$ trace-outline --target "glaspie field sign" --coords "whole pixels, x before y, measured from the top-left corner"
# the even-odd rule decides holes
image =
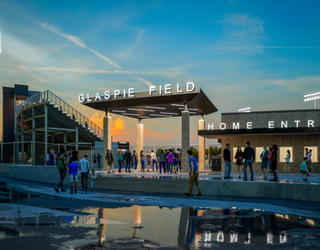
[[[99,91],[96,93],[95,98],[91,98],[89,93],[85,94],[80,94],[78,97],[79,102],[84,102],[101,101],[105,100],[116,99],[121,95],[125,98],[134,98],[135,96],[135,89],[134,88],[130,88],[126,89],[123,89],[122,93],[121,90],[117,89],[113,91],[113,96],[110,90],[106,90],[102,96]],[[164,88],[160,85],[158,89],[154,86],[149,86],[149,96],[152,96],[154,92],[159,91],[159,95],[167,95],[172,94],[172,84],[168,84],[164,86]],[[186,92],[192,92],[195,90],[195,86],[193,82],[187,82],[186,85]],[[178,82],[177,84],[177,93],[184,93],[184,91],[180,87]]]

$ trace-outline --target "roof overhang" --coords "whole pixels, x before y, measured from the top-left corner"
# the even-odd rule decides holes
[[[177,89],[172,89],[170,94],[165,94],[163,90],[161,94],[159,90],[154,90],[150,96],[150,91],[142,92],[138,92],[134,93],[134,97],[128,97],[128,93],[125,97],[123,94],[119,95],[115,98],[112,94],[108,100],[96,98],[90,98],[90,101],[80,102],[84,105],[97,110],[104,111],[133,118],[142,119],[158,118],[179,117],[184,109],[184,104],[187,104],[189,112],[191,116],[204,114],[207,115],[217,111],[217,109],[208,97],[203,92],[200,87],[195,87],[193,91],[189,91],[185,88],[179,89],[179,93]]]
[[[276,128],[270,129],[266,128],[258,129],[236,129],[214,130],[198,130],[198,135],[203,137],[207,139],[218,139],[224,136],[236,136],[257,135],[289,135],[310,134],[320,134],[320,128],[318,127],[303,127],[299,128]]]

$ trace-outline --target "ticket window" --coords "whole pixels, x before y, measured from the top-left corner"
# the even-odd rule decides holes
[[[264,150],[263,147],[256,147],[255,152],[255,162],[261,162],[260,156]]]
[[[287,152],[289,149],[290,153],[290,163],[294,162],[293,161],[293,147],[280,147],[279,152],[279,162],[284,163],[287,161],[285,160],[288,153]]]
[[[305,148],[304,146],[304,154],[303,154],[305,157],[305,150],[307,147],[310,151],[311,148],[312,152],[311,161],[314,162],[318,162],[318,147],[311,146],[311,147],[306,146]]]
[[[231,159],[233,159],[233,162],[236,162],[235,156],[237,152],[238,148],[239,147],[234,147],[233,150],[233,156],[232,154]],[[244,152],[245,147],[241,147],[241,151]]]

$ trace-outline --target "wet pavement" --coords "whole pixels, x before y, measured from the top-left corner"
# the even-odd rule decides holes
[[[176,195],[154,196],[131,192],[108,192],[101,190],[94,192],[88,192],[80,191],[76,194],[62,193],[54,193],[52,185],[9,179],[0,175],[0,243],[1,249],[75,249],[79,250],[124,249],[319,249],[320,241],[320,204],[316,203],[304,202],[255,199],[226,198],[214,199],[206,197],[185,197]]]

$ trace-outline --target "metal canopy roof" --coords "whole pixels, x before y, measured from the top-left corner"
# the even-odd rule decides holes
[[[184,93],[178,93],[176,89],[172,89],[172,94],[160,94],[158,90],[149,95],[149,92],[140,92],[134,93],[135,97],[126,97],[122,94],[115,99],[112,95],[109,100],[99,100],[95,101],[95,98],[89,98],[92,100],[80,103],[91,108],[102,111],[108,111],[111,113],[138,119],[164,118],[181,116],[181,113],[184,109],[184,103],[188,104],[188,110],[191,116],[204,114],[205,115],[210,114],[217,111],[217,109],[211,101],[199,87],[195,87],[194,91],[188,93],[186,89],[181,89]]]

